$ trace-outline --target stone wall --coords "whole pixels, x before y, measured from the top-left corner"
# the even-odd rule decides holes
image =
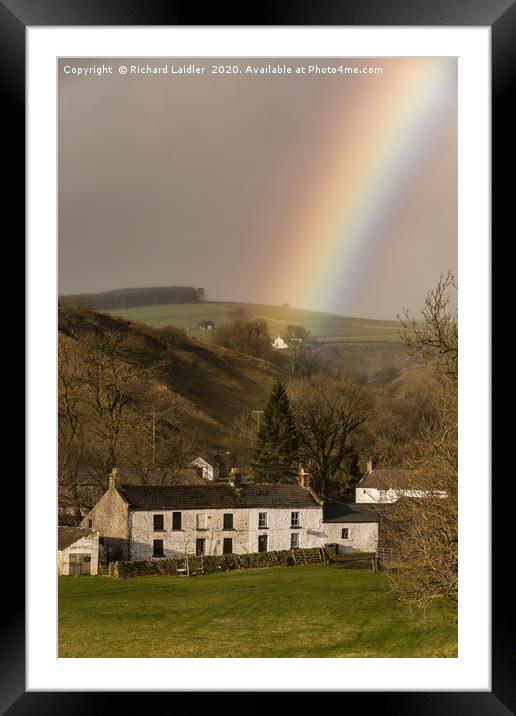
[[[236,555],[210,555],[202,558],[192,557],[188,559],[190,574],[207,574],[230,570],[252,568],[261,568],[281,566],[293,566],[295,562],[293,550],[285,550],[281,551],[271,551],[264,553],[255,553]],[[125,579],[142,576],[159,576],[185,574],[186,560],[182,557],[168,558],[115,562],[112,576]],[[301,567],[319,566],[323,563],[327,564],[335,560],[335,552],[331,549],[316,548],[304,551],[311,554],[317,558],[307,564],[298,563]],[[322,557],[325,562],[320,562]]]

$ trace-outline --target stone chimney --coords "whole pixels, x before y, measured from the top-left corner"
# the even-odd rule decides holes
[[[114,467],[111,472],[109,476],[108,489],[111,490],[115,490],[117,486],[117,480],[118,468]]]
[[[367,458],[366,469],[366,473],[369,474],[375,469],[376,465],[376,464],[373,457],[371,456]]]
[[[242,478],[241,471],[240,473],[240,468],[236,467],[232,467],[230,471],[228,478],[229,484],[233,486],[237,486],[241,484]]]
[[[300,486],[306,489],[310,488],[310,474],[306,472],[305,471],[302,465],[301,464],[299,470],[298,475],[298,479]]]

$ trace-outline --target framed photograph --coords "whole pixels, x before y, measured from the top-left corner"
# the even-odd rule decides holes
[[[489,8],[425,3],[363,4],[353,9],[323,2],[312,8],[250,9],[246,19],[225,9],[198,24],[189,9],[141,3],[75,5],[9,1],[0,6],[3,60],[1,70],[13,143],[27,147],[27,162],[14,161],[6,211],[26,201],[28,353],[27,478],[25,496],[18,481],[11,493],[26,509],[25,596],[13,585],[11,617],[2,639],[2,709],[9,713],[103,710],[124,692],[201,691],[346,691],[346,697],[376,699],[397,713],[509,713],[515,706],[511,672],[515,657],[506,634],[504,589],[491,593],[491,526],[490,379],[490,218],[506,207],[507,185],[496,182],[491,206],[491,145],[499,173],[508,124],[515,7],[507,0]]]

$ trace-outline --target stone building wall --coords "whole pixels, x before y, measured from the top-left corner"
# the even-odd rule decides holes
[[[335,543],[339,545],[338,553],[367,552],[376,552],[378,545],[378,523],[374,522],[358,522],[346,523],[329,523],[323,524],[323,531],[325,535],[324,543]],[[342,529],[348,529],[348,538],[342,538]]]
[[[291,548],[291,533],[299,534],[299,547],[319,547],[326,541],[322,529],[322,509],[318,507],[301,509],[279,508],[270,509],[182,510],[182,529],[177,531],[172,530],[172,510],[132,511],[129,516],[130,540],[130,559],[135,560],[153,558],[153,540],[163,540],[163,557],[172,557],[196,553],[196,539],[205,539],[205,554],[222,554],[224,537],[233,539],[232,552],[238,554],[259,551],[258,545],[259,535],[267,535],[267,550],[282,550]],[[233,530],[223,530],[223,513],[233,513]],[[164,531],[154,531],[154,516],[158,514],[163,515]],[[267,528],[259,529],[259,515],[262,511],[267,514]],[[299,528],[291,528],[291,515],[293,511],[299,513]],[[199,529],[197,520],[200,515],[204,515],[206,528]]]
[[[248,552],[248,541],[249,511],[245,509],[180,510],[182,517],[181,530],[172,530],[172,510],[136,511],[131,511],[129,516],[130,540],[130,560],[151,559],[153,555],[153,540],[158,539],[163,539],[164,557],[170,557],[182,556],[186,553],[195,555],[197,539],[205,539],[205,554],[223,554],[223,538],[233,538],[233,553],[242,554]],[[233,514],[233,530],[223,530],[223,516],[225,512]],[[154,531],[154,515],[163,515],[164,531]],[[197,529],[197,515],[205,516],[206,529]]]
[[[111,485],[97,503],[81,522],[80,526],[98,531],[109,561],[128,558],[128,517],[129,513],[128,504],[115,487]]]

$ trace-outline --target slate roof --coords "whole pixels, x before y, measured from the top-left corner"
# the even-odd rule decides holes
[[[122,485],[118,490],[128,502],[131,510],[158,510],[162,509],[177,510],[201,509],[274,508],[314,508],[320,506],[309,491],[296,484],[250,484],[234,488],[228,484],[209,483],[202,485]]]
[[[391,488],[405,489],[414,488],[416,474],[414,470],[392,469],[375,469],[367,474],[357,483],[356,487],[361,488],[369,488],[387,490]]]
[[[370,523],[379,521],[379,516],[376,510],[370,506],[365,504],[350,503],[348,504],[328,504],[323,506],[323,523],[351,523],[355,522]]]
[[[78,527],[62,526],[58,526],[58,550],[62,550],[65,549],[81,539],[89,536],[95,534],[93,530]]]
[[[125,484],[130,484],[141,485],[143,476],[148,484],[164,484],[162,483],[177,485],[205,485],[206,481],[201,477],[193,467],[187,467],[170,471],[157,469],[145,472],[145,477],[140,471],[131,469],[124,469],[123,474],[123,479]]]

